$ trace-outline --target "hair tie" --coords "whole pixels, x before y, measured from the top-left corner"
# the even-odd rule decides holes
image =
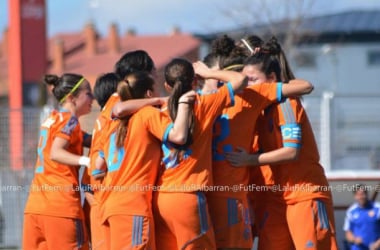
[[[254,54],[254,51],[247,41],[245,39],[241,39],[241,40],[243,43],[251,53],[252,54]]]
[[[224,70],[228,70],[240,68],[244,67],[244,65],[242,64],[235,64],[228,66],[222,69]]]
[[[63,103],[69,95],[73,93],[77,88],[78,90],[78,88],[84,80],[86,78],[82,77],[75,85],[70,91],[70,92],[63,97],[59,102],[59,103]]]

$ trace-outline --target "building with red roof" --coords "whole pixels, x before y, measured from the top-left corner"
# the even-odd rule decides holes
[[[172,58],[179,57],[186,58],[191,61],[195,61],[199,59],[200,41],[191,34],[181,33],[178,28],[174,28],[170,34],[152,35],[138,35],[133,31],[128,31],[120,36],[117,25],[111,23],[107,35],[100,36],[93,24],[89,23],[80,31],[76,33],[64,33],[58,34],[48,39],[47,58],[47,73],[57,74],[59,75],[66,72],[78,73],[83,75],[93,84],[99,75],[112,71],[115,63],[125,52],[136,50],[143,50],[147,51],[154,61],[157,72],[157,82],[160,87],[164,80],[162,72],[165,66]],[[4,30],[2,38],[0,56],[0,92],[1,104],[6,105],[9,87],[8,78],[8,31]],[[162,88],[160,93],[164,94]]]

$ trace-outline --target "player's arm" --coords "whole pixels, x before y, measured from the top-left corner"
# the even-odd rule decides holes
[[[54,161],[56,161],[62,164],[70,165],[75,166],[84,165],[88,168],[90,162],[88,157],[74,154],[68,151],[67,148],[69,146],[69,142],[67,139],[60,137],[55,137],[50,150],[50,159]]]
[[[186,143],[188,138],[188,135],[191,113],[196,94],[197,93],[193,90],[187,92],[180,97],[178,102],[178,106],[177,115],[173,125],[169,132],[168,139],[169,141],[178,145],[182,145]]]
[[[360,237],[355,236],[352,230],[353,228],[352,218],[350,210],[350,208],[347,212],[346,210],[346,215],[344,220],[343,229],[345,233],[345,237],[346,241],[352,244],[360,245],[362,242],[362,238]]]
[[[92,174],[91,174],[94,179],[97,180],[101,179],[106,175],[106,171],[107,167],[106,160],[105,161],[104,156],[102,153],[98,154],[98,155],[95,160],[95,169],[94,169]]]
[[[345,233],[345,237],[348,242],[352,244],[358,245],[362,244],[362,239],[359,237],[355,237],[353,233],[349,230],[348,229]]]
[[[376,250],[380,249],[380,238],[374,242],[370,244],[370,250]]]
[[[204,64],[203,62],[199,61],[194,63],[193,62],[193,66],[196,74],[201,77],[205,79],[216,79],[225,82],[230,82],[232,87],[232,89],[235,93],[243,89],[247,86],[248,82],[248,78],[240,72],[224,70],[211,69]]]
[[[293,161],[298,159],[299,153],[299,149],[291,147],[285,147],[275,150],[264,153],[257,153],[251,154],[242,148],[238,147],[238,151],[232,152],[226,152],[226,158],[232,166],[240,167],[251,166],[257,166],[269,164],[278,164]]]
[[[87,133],[83,131],[82,130],[83,136],[83,143],[82,143],[84,147],[90,148],[91,146],[92,139],[92,135]]]
[[[288,97],[291,96],[298,96],[306,94],[310,94],[313,91],[314,87],[311,83],[305,80],[299,79],[293,79],[295,80],[290,80],[289,83],[285,84],[282,84],[282,96]]]
[[[298,159],[301,145],[300,146],[301,139],[299,135],[299,138],[292,138],[296,142],[287,142],[285,138],[283,138],[283,147],[270,151],[262,153],[257,153],[251,154],[244,149],[239,147],[237,148],[238,150],[234,152],[226,152],[226,158],[232,166],[240,167],[249,166],[257,166],[269,164],[273,165],[278,164],[294,161]],[[291,124],[294,126],[296,124]]]
[[[227,158],[233,166],[256,166],[269,164],[274,165],[294,161],[298,159],[300,152],[302,137],[302,128],[300,123],[303,119],[304,110],[296,100],[285,100],[287,101],[277,105],[276,113],[270,114],[274,116],[273,120],[278,125],[281,132],[281,136],[278,140],[282,137],[282,147],[274,150],[257,154],[250,154],[241,149],[237,152],[231,152],[227,154]],[[286,115],[282,110],[287,110]]]
[[[158,105],[160,106],[166,102],[168,98],[169,97],[155,97],[153,98],[148,98],[136,99],[124,101],[119,102],[115,104],[112,111],[112,115],[117,118],[124,117],[133,113],[144,107],[149,105],[154,106]]]

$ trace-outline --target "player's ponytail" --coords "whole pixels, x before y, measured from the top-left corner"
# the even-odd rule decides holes
[[[117,92],[120,97],[121,101],[125,101],[133,99],[144,98],[148,90],[153,91],[154,79],[146,72],[135,72],[125,77],[125,79],[118,84]],[[120,118],[120,122],[117,129],[116,138],[116,147],[123,147],[127,132],[129,119],[131,118],[132,114],[124,117]]]
[[[189,61],[180,58],[176,58],[171,61],[165,68],[165,79],[166,83],[172,88],[171,94],[168,101],[168,108],[170,116],[173,122],[176,118],[178,109],[178,102],[180,97],[187,92],[193,89],[193,85],[195,74],[192,65]],[[192,144],[192,135],[194,128],[195,123],[195,119],[193,111],[191,111],[190,116],[190,123],[187,142],[182,146],[185,148]]]
[[[279,79],[283,82],[288,82],[293,79],[295,79],[295,77],[286,58],[285,54],[283,50],[276,37],[272,36],[263,46],[263,50],[268,52],[273,58],[274,56],[276,61],[277,60],[279,65],[280,77]]]

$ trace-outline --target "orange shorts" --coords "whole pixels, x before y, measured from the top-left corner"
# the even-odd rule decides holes
[[[185,193],[174,193],[156,192],[154,193],[153,206],[153,211],[155,222],[156,242],[156,246],[158,250],[169,249],[198,249],[211,250],[216,249],[214,233],[211,223],[206,198],[203,192]]]
[[[242,197],[236,198],[219,196],[209,193],[208,192],[207,198],[210,214],[214,229],[217,248],[228,248],[251,249],[253,244],[251,225],[251,219],[247,197],[243,195]]]
[[[155,250],[154,237],[154,225],[153,221],[151,217],[134,215],[115,215],[109,217],[106,221],[104,225],[105,237],[105,241],[106,249],[115,250],[125,249],[142,250]]]
[[[295,204],[287,206],[287,218],[289,230],[293,240],[296,249],[301,249],[306,248],[311,250],[315,249],[332,250],[338,249],[336,239],[334,213],[331,201],[313,200],[308,201],[299,202]]]
[[[260,204],[256,204],[255,212],[256,220],[256,226],[259,238],[258,250],[283,249],[306,249],[314,250],[318,249],[331,250],[338,250],[336,241],[334,217],[332,204],[328,202],[319,200],[309,200],[290,205],[284,203],[272,201]]]
[[[24,214],[23,235],[23,245],[22,249],[27,250],[63,249],[67,249],[88,250],[89,248],[86,231],[84,228],[83,220],[78,219],[32,214]]]
[[[286,204],[282,202],[268,202],[263,200],[256,202],[254,210],[255,224],[255,230],[257,234],[258,239],[258,249],[261,250],[284,249],[288,249],[290,250],[295,249],[289,232],[288,225],[286,219]]]
[[[106,250],[105,237],[105,228],[104,224],[102,224],[100,212],[100,207],[99,203],[91,206],[90,212],[91,232],[91,249],[94,250]]]

